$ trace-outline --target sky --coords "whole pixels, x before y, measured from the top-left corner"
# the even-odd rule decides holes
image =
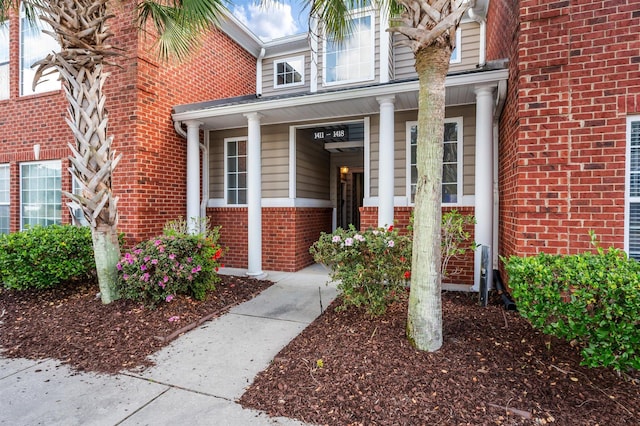
[[[265,0],[261,6],[259,0],[231,0],[229,8],[235,17],[249,28],[256,36],[260,37],[263,41],[267,41],[290,35],[303,33],[307,31],[307,9],[302,9],[302,0]]]

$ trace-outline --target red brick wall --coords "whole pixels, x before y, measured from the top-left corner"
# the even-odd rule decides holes
[[[324,208],[262,208],[262,266],[263,270],[296,271],[314,263],[313,259],[309,252],[309,248],[319,237],[321,232],[331,232],[332,214],[332,209]],[[241,268],[248,268],[248,255],[247,246],[248,236],[247,207],[238,208],[211,208],[206,211],[212,224],[221,226],[221,234],[220,243],[228,249],[223,259],[225,266]]]
[[[124,231],[129,242],[133,243],[158,233],[166,221],[185,216],[186,210],[186,141],[176,135],[171,119],[171,109],[174,105],[255,93],[255,59],[220,31],[214,30],[205,39],[200,50],[196,52],[184,63],[160,63],[148,49],[152,39],[139,39],[134,23],[134,3],[130,1],[111,10],[118,16],[110,21],[110,28],[114,35],[111,41],[115,46],[124,49],[123,55],[115,59],[119,67],[107,67],[111,74],[105,86],[109,116],[109,133],[114,136],[113,148],[125,155],[113,175],[114,193],[119,196],[120,230]],[[64,120],[66,113],[66,101],[61,91],[23,97],[19,97],[19,20],[13,16],[10,29],[11,99],[0,101],[0,162],[12,164],[11,221],[12,230],[17,230],[19,225],[19,183],[14,172],[18,170],[17,162],[33,160],[33,143],[41,143],[41,159],[63,159],[63,190],[71,190],[71,180],[66,170],[68,152],[67,143],[72,141],[72,136]],[[65,223],[70,220],[64,207]]]
[[[457,273],[452,273],[444,279],[444,283],[466,284],[473,285],[474,281],[474,255],[471,251],[463,256],[451,259],[449,263],[448,271],[456,271]],[[395,207],[394,212],[394,227],[402,234],[406,234],[413,208],[411,207]],[[361,221],[361,229],[377,228],[377,219],[378,207],[360,207]],[[474,215],[474,207],[443,207],[443,213],[456,209],[460,214]],[[474,226],[472,225],[466,229],[471,235],[472,240],[474,233]]]
[[[501,122],[500,169],[500,186],[501,254],[532,254],[540,252],[571,253],[589,248],[588,230],[593,229],[598,235],[603,245],[623,246],[624,232],[625,130],[626,115],[640,112],[640,12],[637,1],[559,1],[521,0],[516,73]],[[517,83],[517,94],[512,90]]]

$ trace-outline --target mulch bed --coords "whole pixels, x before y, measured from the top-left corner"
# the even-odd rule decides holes
[[[172,301],[151,309],[131,301],[119,300],[104,306],[96,296],[99,290],[96,283],[67,284],[47,291],[19,291],[0,290],[0,355],[7,358],[58,359],[78,371],[90,371],[115,374],[123,370],[143,368],[153,364],[147,357],[169,343],[172,339],[207,320],[219,316],[232,307],[255,296],[259,292],[272,285],[271,281],[248,279],[241,277],[220,275],[222,280],[203,302],[184,296],[176,296]]]
[[[515,311],[505,311],[494,299],[488,308],[478,307],[476,295],[444,292],[443,297],[444,329],[444,346],[435,353],[419,352],[410,346],[405,337],[406,303],[395,304],[383,318],[372,319],[356,309],[338,313],[331,308],[279,353],[270,367],[261,373],[240,400],[244,406],[267,411],[269,415],[291,417],[316,424],[337,425],[541,425],[639,425],[640,420],[640,375],[636,372],[624,379],[608,369],[588,369],[579,365],[580,359],[577,349],[566,343],[535,331]]]

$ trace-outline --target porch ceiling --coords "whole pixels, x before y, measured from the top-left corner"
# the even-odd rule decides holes
[[[174,107],[173,121],[198,120],[204,129],[225,129],[246,127],[247,119],[244,114],[256,112],[261,113],[261,125],[303,122],[321,119],[326,120],[340,118],[378,114],[380,109],[377,98],[394,95],[396,111],[418,109],[418,82],[414,80],[403,82],[354,88],[336,91],[288,96],[259,98],[249,97],[178,106]],[[474,104],[476,97],[474,91],[477,86],[497,84],[500,80],[507,79],[509,71],[502,69],[447,77],[446,106]]]

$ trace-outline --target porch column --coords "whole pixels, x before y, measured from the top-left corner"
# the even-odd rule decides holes
[[[248,221],[248,268],[247,275],[256,278],[265,276],[262,270],[262,220],[261,201],[262,197],[261,190],[261,128],[260,121],[261,115],[257,113],[244,114],[248,121],[247,162],[247,199]]]
[[[475,216],[476,220],[475,231],[475,241],[480,247],[476,250],[474,264],[474,290],[478,291],[480,286],[482,246],[489,246],[489,260],[486,274],[488,289],[492,286],[492,271],[493,215],[493,164],[494,160],[493,153],[493,134],[494,86],[480,86],[475,89],[476,99],[476,151],[475,174]]]
[[[186,216],[189,232],[194,235],[200,231],[200,156],[199,147],[200,141],[199,135],[200,127],[203,123],[193,120],[185,121],[187,128],[187,170],[186,181],[187,185],[186,204]]]
[[[379,168],[378,191],[378,227],[386,227],[394,224],[394,177],[395,173],[394,166],[394,108],[395,96],[385,96],[376,98],[380,105],[379,147]]]

